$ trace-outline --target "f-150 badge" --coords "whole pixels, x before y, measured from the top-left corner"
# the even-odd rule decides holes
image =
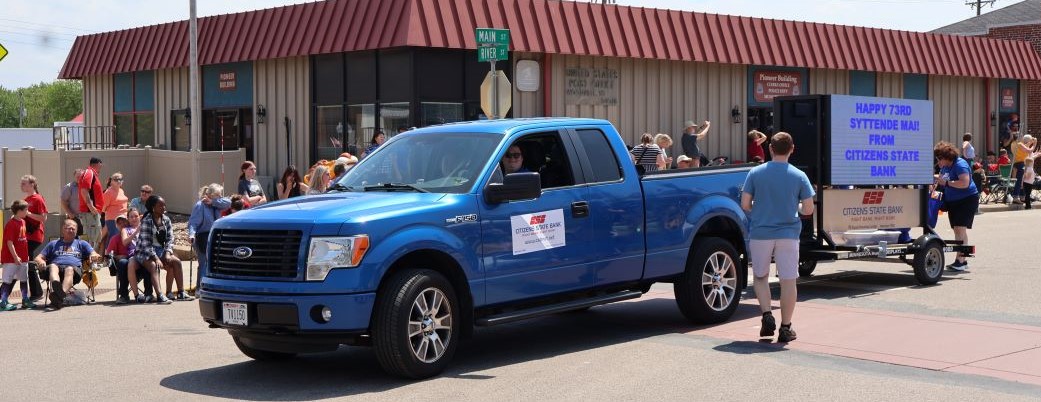
[[[453,218],[446,218],[446,224],[456,224],[466,222],[475,222],[479,219],[476,214],[469,214],[465,215],[460,215]]]

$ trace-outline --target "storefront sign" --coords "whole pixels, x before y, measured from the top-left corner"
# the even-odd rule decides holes
[[[224,91],[234,91],[236,88],[236,73],[233,71],[224,71],[219,74],[219,90]]]
[[[783,96],[797,96],[802,94],[801,88],[803,83],[801,73],[794,71],[766,71],[756,71],[753,81],[755,102],[764,103],[772,102],[774,97]]]
[[[618,105],[620,95],[619,82],[620,74],[618,70],[609,68],[568,67],[565,71],[565,103],[569,105],[587,105],[614,106]]]
[[[915,185],[932,183],[933,150],[933,106],[931,101],[839,95],[831,95],[831,146],[830,165],[832,185]]]
[[[822,212],[824,230],[828,232],[843,232],[856,230],[893,229],[916,227],[921,226],[921,189],[860,189],[856,190],[838,189],[826,189],[823,194],[824,206]]]
[[[534,60],[519,60],[516,66],[516,87],[518,91],[525,92],[534,92],[539,90],[541,76],[539,63]]]
[[[1002,88],[1001,107],[1007,109],[1016,109],[1014,92],[1013,88]]]

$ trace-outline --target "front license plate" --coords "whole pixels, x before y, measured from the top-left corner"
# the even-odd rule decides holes
[[[247,305],[243,303],[235,303],[223,302],[223,324],[245,326],[248,324],[247,311]]]

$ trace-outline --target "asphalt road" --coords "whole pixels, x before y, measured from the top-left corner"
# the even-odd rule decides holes
[[[219,398],[261,400],[361,399],[368,400],[717,400],[1035,400],[1041,397],[1041,387],[971,375],[934,371],[758,345],[751,331],[748,341],[730,341],[693,333],[670,299],[645,299],[485,329],[461,346],[450,369],[439,378],[411,383],[383,375],[370,348],[344,347],[334,353],[306,356],[284,363],[257,363],[240,354],[224,331],[208,329],[198,316],[196,303],[114,306],[114,292],[99,294],[100,305],[70,307],[59,311],[21,311],[0,313],[0,336],[6,338],[0,387],[9,400],[195,400]],[[971,260],[969,273],[946,275],[937,286],[916,287],[909,266],[850,262],[820,265],[815,275],[800,284],[800,299],[871,309],[1041,326],[1041,304],[1037,291],[1041,270],[1036,261],[1039,211],[985,212],[969,235],[978,248],[978,257]],[[752,307],[743,305],[738,314],[745,317],[756,314]],[[944,222],[939,232],[950,234]],[[112,287],[107,277],[101,287]]]

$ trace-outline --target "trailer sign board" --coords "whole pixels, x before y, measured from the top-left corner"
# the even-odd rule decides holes
[[[831,144],[830,161],[832,185],[921,185],[933,183],[933,106],[932,101],[839,95],[831,95],[830,115],[831,119]]]

